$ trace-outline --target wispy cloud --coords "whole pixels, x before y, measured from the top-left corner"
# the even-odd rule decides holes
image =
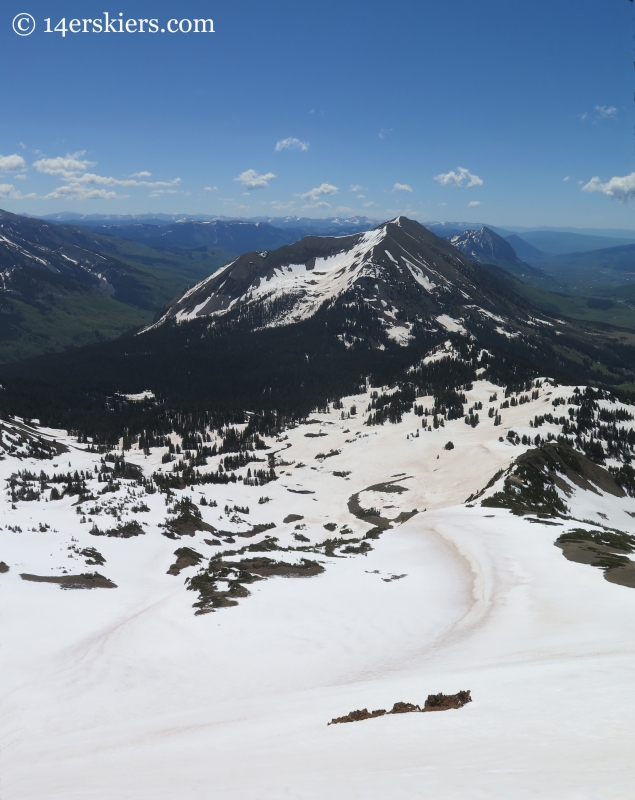
[[[570,176],[566,176],[563,178],[563,182],[568,182],[570,180]]]
[[[302,151],[307,151],[310,146],[310,142],[304,142],[294,137],[290,137],[278,141],[275,146],[275,151],[279,152],[283,150],[290,149],[288,150],[298,149]]]
[[[152,173],[147,171],[142,171],[140,172],[134,173],[129,177],[134,178],[138,178],[143,179],[151,177]]]
[[[317,207],[328,205],[328,203],[320,202],[320,198],[324,196],[333,195],[338,193],[338,187],[328,183],[323,183],[318,187],[314,188],[300,196],[303,200],[307,200],[314,204]]]
[[[393,132],[393,128],[383,128],[379,131],[378,136],[381,139],[386,139]]]
[[[180,184],[181,178],[176,178],[170,181],[147,181],[138,177],[149,177],[151,173],[144,172],[136,173],[136,177],[121,179],[110,176],[105,176],[85,171],[90,167],[95,166],[96,162],[92,162],[81,158],[86,151],[78,152],[52,158],[42,158],[34,162],[33,166],[40,173],[56,176],[66,183],[45,195],[43,199],[111,199],[124,197],[128,195],[119,195],[115,192],[91,187],[103,186],[132,187],[148,187],[156,189],[160,187],[172,187]]]
[[[218,190],[218,187],[216,186],[205,186],[204,189],[204,191],[213,192]]]
[[[272,201],[271,204],[274,209],[279,210],[285,210],[292,209],[295,205],[295,201],[291,201],[284,203],[277,201]]]
[[[582,186],[582,190],[588,192],[598,192],[618,200],[625,201],[635,195],[635,172],[623,177],[616,176],[603,183],[599,177],[593,177],[587,184]]]
[[[15,154],[4,156],[0,155],[0,171],[5,172],[15,172],[23,170],[26,168],[26,163],[24,158],[21,155]]]
[[[595,107],[595,111],[598,118],[607,119],[605,118],[613,119],[617,119],[618,109],[613,106],[603,106],[597,105]]]
[[[456,171],[451,171],[447,173],[434,176],[434,180],[438,181],[442,185],[451,185],[457,187],[467,186],[466,188],[483,185],[483,180],[478,176],[472,173],[468,169],[458,166]]]
[[[157,197],[161,196],[165,194],[175,194],[179,193],[179,190],[171,189],[156,189],[149,193],[148,197]]]
[[[403,183],[395,183],[392,190],[393,192],[398,191],[403,191],[412,193],[414,191],[413,190],[410,185]]]
[[[468,207],[477,207],[481,205],[481,202],[479,201],[472,201],[468,203]]]
[[[363,207],[368,208],[374,205],[374,201],[370,201],[368,202],[362,203]]]
[[[362,186],[358,184],[353,184],[355,185],[351,185],[349,191],[352,193],[360,192],[364,190]]]
[[[277,177],[275,174],[271,172],[260,174],[255,170],[250,169],[241,173],[235,180],[244,186],[250,189],[256,189],[267,188],[271,180]]]

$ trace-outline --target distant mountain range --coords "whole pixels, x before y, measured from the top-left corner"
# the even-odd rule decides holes
[[[572,233],[556,231],[529,231],[517,235],[524,241],[541,251],[543,256],[562,255],[570,253],[585,252],[624,245],[635,245],[634,239],[592,235],[579,233]]]
[[[257,249],[273,249],[297,240],[299,236],[289,231],[284,231],[265,222],[227,221],[183,221],[161,225],[155,225],[139,222],[129,225],[86,225],[91,230],[105,235],[109,235],[144,243],[150,247],[163,248],[182,248],[221,247],[235,254]]]
[[[90,214],[81,214],[73,212],[60,212],[36,218],[54,222],[63,222],[80,226],[130,226],[138,223],[158,226],[192,222],[218,222],[267,223],[281,229],[309,229],[317,231],[328,231],[336,234],[340,231],[357,232],[370,229],[381,221],[363,216],[356,216],[349,218],[336,217],[328,218],[313,218],[292,216],[280,217],[256,217],[247,219],[215,215],[162,214],[116,215]]]

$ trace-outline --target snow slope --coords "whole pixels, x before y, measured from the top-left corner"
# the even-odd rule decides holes
[[[1,791],[3,800],[264,798],[409,799],[503,798],[624,799],[632,797],[635,694],[635,591],[605,581],[600,570],[567,561],[553,541],[576,520],[549,526],[465,500],[528,448],[498,439],[510,430],[534,436],[529,420],[552,409],[555,398],[569,398],[574,388],[545,385],[533,401],[501,411],[501,426],[486,417],[474,428],[459,419],[425,431],[418,416],[407,413],[400,425],[363,426],[369,394],[345,399],[344,413],[333,410],[266,443],[277,451],[277,480],[264,486],[208,485],[175,493],[206,498],[202,519],[236,535],[254,523],[275,522],[276,528],[244,541],[253,542],[274,534],[283,546],[293,546],[299,533],[315,544],[328,536],[356,536],[372,527],[348,511],[349,498],[358,493],[362,508],[376,507],[388,519],[416,508],[419,513],[382,534],[366,555],[314,555],[326,571],[312,578],[272,578],[255,584],[237,606],[195,617],[184,580],[198,569],[192,566],[177,576],[166,574],[177,546],[186,545],[208,556],[220,549],[206,544],[203,531],[177,542],[160,534],[167,510],[163,494],[142,494],[138,486],[122,479],[119,491],[100,495],[101,512],[91,517],[102,529],[117,522],[106,510],[144,522],[145,534],[127,539],[93,536],[69,496],[57,501],[1,499],[0,559],[11,568],[0,576],[2,639],[2,732]],[[3,481],[19,470],[92,472],[102,458],[57,431],[33,431],[70,448],[48,462],[6,451],[0,466]],[[459,711],[384,717],[351,724],[327,726],[330,719],[358,708],[387,708],[399,700],[422,704],[429,693],[451,693],[470,688],[474,701]],[[567,500],[573,516],[632,532],[635,499],[575,490]],[[107,561],[96,569],[117,584],[117,588],[76,591],[21,580],[20,572],[55,576],[86,571],[81,549],[94,546]],[[147,458],[137,449],[125,454],[148,475],[162,466],[158,448]],[[488,404],[500,387],[481,381],[467,395],[468,404]],[[547,423],[539,429],[543,437],[560,429]],[[333,535],[322,528],[328,521],[339,526]],[[385,484],[392,481],[408,491],[390,491]],[[143,501],[149,511],[132,512]],[[290,513],[304,519],[284,523]],[[101,485],[86,481],[95,495]],[[222,543],[222,552],[240,546]]]

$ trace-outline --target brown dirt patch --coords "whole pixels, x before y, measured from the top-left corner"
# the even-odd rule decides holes
[[[10,568],[9,567],[4,561],[0,561],[0,574],[6,573],[8,572]]]
[[[203,557],[202,555],[190,548],[184,547],[176,550],[174,554],[178,557],[175,563],[171,565],[166,574],[175,575],[179,575],[182,570],[189,567],[198,565]]]
[[[50,583],[59,585],[63,589],[83,589],[106,588],[117,588],[116,584],[98,573],[87,573],[79,575],[49,576],[41,576],[23,573],[19,576],[25,581]]]
[[[599,531],[577,529],[561,535],[554,544],[561,549],[565,558],[570,561],[589,565],[603,570],[605,579],[610,582],[630,588],[635,588],[635,562],[630,560],[627,556],[635,551],[635,537],[622,531],[612,530],[607,529]]]
[[[324,569],[319,563],[305,559],[302,559],[299,563],[294,564],[278,561],[264,557],[250,559],[242,559],[237,565],[243,570],[253,575],[265,577],[276,576],[299,577],[308,577],[317,575],[323,573]]]

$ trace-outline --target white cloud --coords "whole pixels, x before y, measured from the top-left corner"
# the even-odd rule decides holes
[[[393,187],[392,191],[403,191],[412,193],[413,189],[407,184],[401,183],[395,183]]]
[[[563,182],[568,182],[570,180],[570,176],[566,176],[563,178]]]
[[[295,203],[294,201],[290,201],[286,203],[284,203],[277,201],[272,201],[271,204],[275,210],[281,210],[290,209],[294,207]]]
[[[241,173],[235,180],[244,186],[250,189],[254,189],[267,188],[271,180],[278,176],[270,172],[263,174],[259,174],[256,170],[250,169]]]
[[[581,121],[584,121],[588,116],[587,112],[584,112],[580,114],[579,117]]]
[[[38,197],[35,193],[23,194],[19,191],[16,191],[12,184],[0,184],[0,198],[10,198],[16,200],[33,199]]]
[[[33,165],[38,172],[46,174],[56,175],[68,180],[76,178],[79,174],[84,172],[90,166],[94,166],[96,162],[91,162],[87,160],[79,160],[86,151],[80,151],[72,154],[68,154],[64,157],[46,158],[37,160]]]
[[[319,202],[320,197],[327,195],[333,195],[338,193],[338,187],[328,183],[323,183],[318,187],[314,188],[307,192],[300,195],[302,199],[309,200],[317,206],[321,205]]]
[[[481,202],[479,201],[472,201],[468,203],[468,207],[476,207],[481,205]]]
[[[304,152],[309,149],[310,143],[308,142],[304,142],[294,137],[290,137],[278,141],[275,146],[275,151],[279,152],[286,149],[298,149]]]
[[[11,154],[13,155],[4,156],[0,155],[0,171],[7,172],[14,172],[24,170],[26,167],[26,163],[23,157],[17,154]]]
[[[218,187],[216,186],[205,186],[204,189],[204,191],[213,192],[218,190]]]
[[[451,171],[448,173],[438,175],[433,178],[442,185],[452,185],[456,187],[462,187],[466,182],[466,188],[483,185],[483,180],[476,175],[471,173],[468,169],[461,167],[457,167],[457,171]]]
[[[603,183],[599,177],[593,177],[586,185],[582,186],[582,190],[588,192],[598,192],[622,201],[626,201],[635,194],[635,172],[623,177],[615,176],[608,181]]]
[[[446,206],[448,205],[447,202],[443,202],[439,203],[439,206]]]
[[[26,149],[26,145],[21,141],[17,144],[23,149]]]
[[[147,178],[151,177],[152,173],[147,171],[142,171],[133,174],[129,177],[134,178]]]
[[[595,111],[599,119],[600,118],[607,118],[616,119],[617,117],[618,109],[613,106],[608,107],[607,106],[595,106]]]
[[[331,204],[325,201],[320,201],[314,203],[308,204],[303,206],[303,208],[331,208]]]
[[[370,202],[363,203],[363,207],[367,208],[373,206],[374,204],[374,202],[372,201],[368,201]]]
[[[360,185],[356,184],[350,186],[350,190],[348,190],[352,193],[363,191],[363,187]]]
[[[392,133],[393,129],[392,128],[386,129],[388,128],[383,128],[379,131],[378,135],[380,139],[385,139]]]

